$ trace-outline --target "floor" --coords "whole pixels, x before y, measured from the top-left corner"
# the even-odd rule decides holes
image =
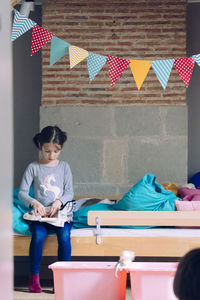
[[[45,299],[51,300],[55,300],[55,296],[52,292],[52,287],[49,287],[43,288],[43,292],[39,294],[37,294],[29,293],[28,288],[20,287],[16,287],[14,291],[14,295],[13,300],[47,300]],[[131,292],[130,288],[127,288],[126,299],[127,300],[131,300]]]
[[[44,291],[41,293],[37,294],[29,293],[28,288],[20,287],[16,287],[14,290],[14,295],[13,300],[47,300],[45,299],[51,300],[55,300],[55,296],[52,291],[52,290],[53,289],[48,287],[43,289]]]

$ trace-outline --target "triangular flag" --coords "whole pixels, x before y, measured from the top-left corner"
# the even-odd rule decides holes
[[[32,36],[31,57],[33,55],[42,47],[53,38],[54,34],[41,27],[37,25],[33,27]]]
[[[167,60],[159,60],[153,61],[152,66],[153,69],[163,88],[165,90],[173,65],[174,59],[169,59]]]
[[[108,56],[107,59],[107,61],[109,72],[111,84],[113,86],[118,79],[127,67],[129,65],[130,61],[128,60],[115,57],[111,56]]]
[[[15,9],[14,10],[14,19],[13,24],[11,37],[11,41],[13,41],[15,40],[29,30],[36,25],[36,23],[30,19],[23,15]]]
[[[69,49],[70,66],[70,68],[72,68],[83,60],[89,55],[88,51],[78,47],[74,46],[70,46]]]
[[[191,57],[186,57],[184,58],[176,59],[175,58],[174,65],[178,72],[180,76],[184,82],[186,86],[187,87],[188,87],[191,76],[194,66],[195,60]]]
[[[200,66],[200,54],[196,54],[198,55],[194,55],[192,56],[196,63]]]
[[[139,91],[146,77],[151,66],[152,61],[140,60],[131,60],[130,65],[131,70],[135,80],[138,89]]]
[[[100,55],[89,52],[89,56],[87,58],[88,71],[89,75],[90,81],[92,81],[102,68],[105,64],[107,60],[107,57],[105,56]]]
[[[61,39],[54,36],[51,41],[51,45],[50,62],[50,66],[52,66],[53,65],[67,53],[68,53],[69,48],[71,45],[67,42]]]

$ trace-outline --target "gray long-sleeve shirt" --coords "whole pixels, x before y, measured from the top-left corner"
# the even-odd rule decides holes
[[[47,166],[43,165],[38,162],[34,162],[29,164],[24,173],[20,187],[19,194],[19,199],[25,206],[29,207],[31,203],[34,199],[38,200],[40,203],[46,207],[49,206],[57,199],[61,201],[63,205],[72,200],[74,195],[73,190],[72,179],[72,175],[70,167],[68,163],[60,160],[57,166]],[[33,185],[34,195],[33,199],[29,194],[29,190],[32,184]]]

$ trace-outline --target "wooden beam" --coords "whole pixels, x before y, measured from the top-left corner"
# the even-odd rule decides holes
[[[99,216],[100,218],[100,225],[105,226],[168,226],[166,227],[173,226],[180,226],[189,227],[200,226],[200,211],[111,211],[88,211],[88,225],[92,225],[92,226],[96,225],[96,217]]]
[[[121,199],[123,197],[120,195],[88,195],[90,196],[86,195],[88,196],[84,195],[77,195],[79,196],[74,196],[74,199],[72,200],[77,200],[86,198],[91,199],[106,199],[113,200],[117,200],[117,201]]]
[[[134,251],[136,256],[145,257],[181,257],[190,250],[196,248],[200,247],[200,237],[164,237],[160,236],[156,237],[141,237],[137,236],[129,237],[101,237],[101,244],[97,245],[96,242],[96,237],[87,237],[85,236],[79,237],[71,236],[72,252],[72,256],[78,256],[82,257],[86,256],[90,257],[97,256],[115,256],[119,257],[124,249]],[[29,256],[29,251],[30,237],[16,235],[18,236],[14,236],[14,243],[13,256]],[[43,252],[43,256],[57,256],[57,240],[56,236],[47,236],[44,246]]]

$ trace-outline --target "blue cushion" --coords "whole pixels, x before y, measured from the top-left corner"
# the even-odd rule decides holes
[[[200,187],[200,172],[199,172],[195,174],[194,174],[190,180],[189,182],[195,185],[196,188]]]
[[[112,206],[117,210],[146,211],[172,211],[176,210],[174,200],[181,200],[180,198],[176,197],[174,193],[170,191],[165,190],[164,187],[156,182],[156,176],[153,174],[146,174],[137,184],[133,186],[129,192],[125,194],[121,200],[117,203]]]

